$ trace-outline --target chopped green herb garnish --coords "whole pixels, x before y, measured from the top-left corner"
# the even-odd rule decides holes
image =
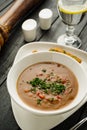
[[[41,89],[46,93],[48,93],[49,89],[51,93],[55,94],[59,94],[63,92],[64,92],[66,87],[65,87],[63,83],[62,85],[62,83],[58,81],[59,82],[54,82],[50,83],[45,81],[47,80],[43,80],[38,78],[34,78],[31,82],[30,80],[30,85],[31,83],[32,87],[38,87],[36,88]]]
[[[32,89],[31,87],[31,92],[32,92],[36,93],[36,88],[34,86]]]
[[[37,85],[41,84],[42,80],[38,78],[34,78],[31,82],[30,80],[30,84],[34,87],[39,86]]]
[[[44,93],[48,94],[48,90],[46,89],[45,88]]]
[[[62,80],[60,79],[57,80],[58,83],[62,83]]]
[[[54,98],[51,98],[49,99],[51,103],[52,102],[54,101]]]
[[[28,81],[25,83],[30,84],[30,82]]]
[[[55,94],[55,93],[58,94],[63,93],[61,92],[65,91],[65,86],[63,84],[53,83],[52,82],[51,91],[51,92]]]
[[[41,70],[44,72],[46,72],[46,69]]]
[[[52,72],[49,74],[52,76],[55,74]]]
[[[39,104],[40,105],[42,100],[41,99],[37,99],[37,104]]]

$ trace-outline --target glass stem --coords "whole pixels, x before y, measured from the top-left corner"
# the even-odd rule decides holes
[[[70,26],[68,25],[66,29],[66,32],[67,36],[73,36],[74,34],[75,29],[74,26]]]
[[[65,41],[67,45],[73,44],[75,40],[74,37],[74,33],[75,29],[74,26],[70,26],[68,25],[66,29],[66,34]]]

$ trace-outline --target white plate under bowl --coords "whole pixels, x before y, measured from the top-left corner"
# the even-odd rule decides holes
[[[49,51],[50,48],[60,47],[60,48],[64,49],[64,50],[69,52],[79,57],[79,59],[80,57],[82,61],[81,65],[86,73],[87,71],[87,53],[81,50],[71,47],[62,45],[58,45],[57,43],[45,42],[34,42],[27,44],[21,47],[18,52],[15,58],[13,65],[24,57],[30,54],[32,54],[33,51],[37,51],[38,54],[38,52]],[[59,118],[58,116],[56,123],[52,126],[55,126],[55,124],[57,125],[64,121],[66,119],[79,109],[81,106],[87,102],[87,95],[82,102],[77,106],[73,109],[63,114],[59,115]],[[12,106],[14,109],[14,104],[12,101]]]

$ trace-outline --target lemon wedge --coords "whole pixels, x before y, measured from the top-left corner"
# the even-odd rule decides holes
[[[69,14],[78,14],[82,13],[87,12],[87,2],[83,5],[76,5],[72,6],[74,5],[69,6],[65,6],[61,3],[59,1],[59,10],[64,13]]]

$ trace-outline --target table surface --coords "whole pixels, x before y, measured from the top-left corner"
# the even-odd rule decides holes
[[[7,75],[10,68],[13,62],[19,48],[25,44],[27,43],[24,40],[24,39],[21,28],[22,23],[27,19],[32,18],[36,20],[38,24],[37,33],[37,37],[35,41],[43,41],[56,42],[59,35],[60,35],[65,32],[65,29],[66,27],[62,22],[58,15],[56,7],[56,0],[45,0],[38,8],[33,10],[34,11],[27,12],[26,16],[17,22],[17,23],[13,30],[12,30],[8,40],[4,46],[3,47],[0,53],[0,130],[20,130],[20,129],[15,120],[13,115],[11,106],[10,99],[7,89],[6,84]],[[76,123],[82,119],[87,116],[87,103],[85,103],[81,108],[63,122],[56,127],[51,130],[68,130]],[[43,9],[44,8],[48,8],[52,10],[53,11],[53,15],[52,26],[49,31],[44,31],[40,29],[39,24],[38,14],[41,9]],[[82,39],[82,46],[79,48],[82,50],[87,51],[87,14],[85,14],[82,20],[76,27],[75,33]],[[0,14],[3,14],[9,7],[12,4],[13,0],[0,0]],[[85,123],[81,128],[81,130],[87,130],[87,123]]]

